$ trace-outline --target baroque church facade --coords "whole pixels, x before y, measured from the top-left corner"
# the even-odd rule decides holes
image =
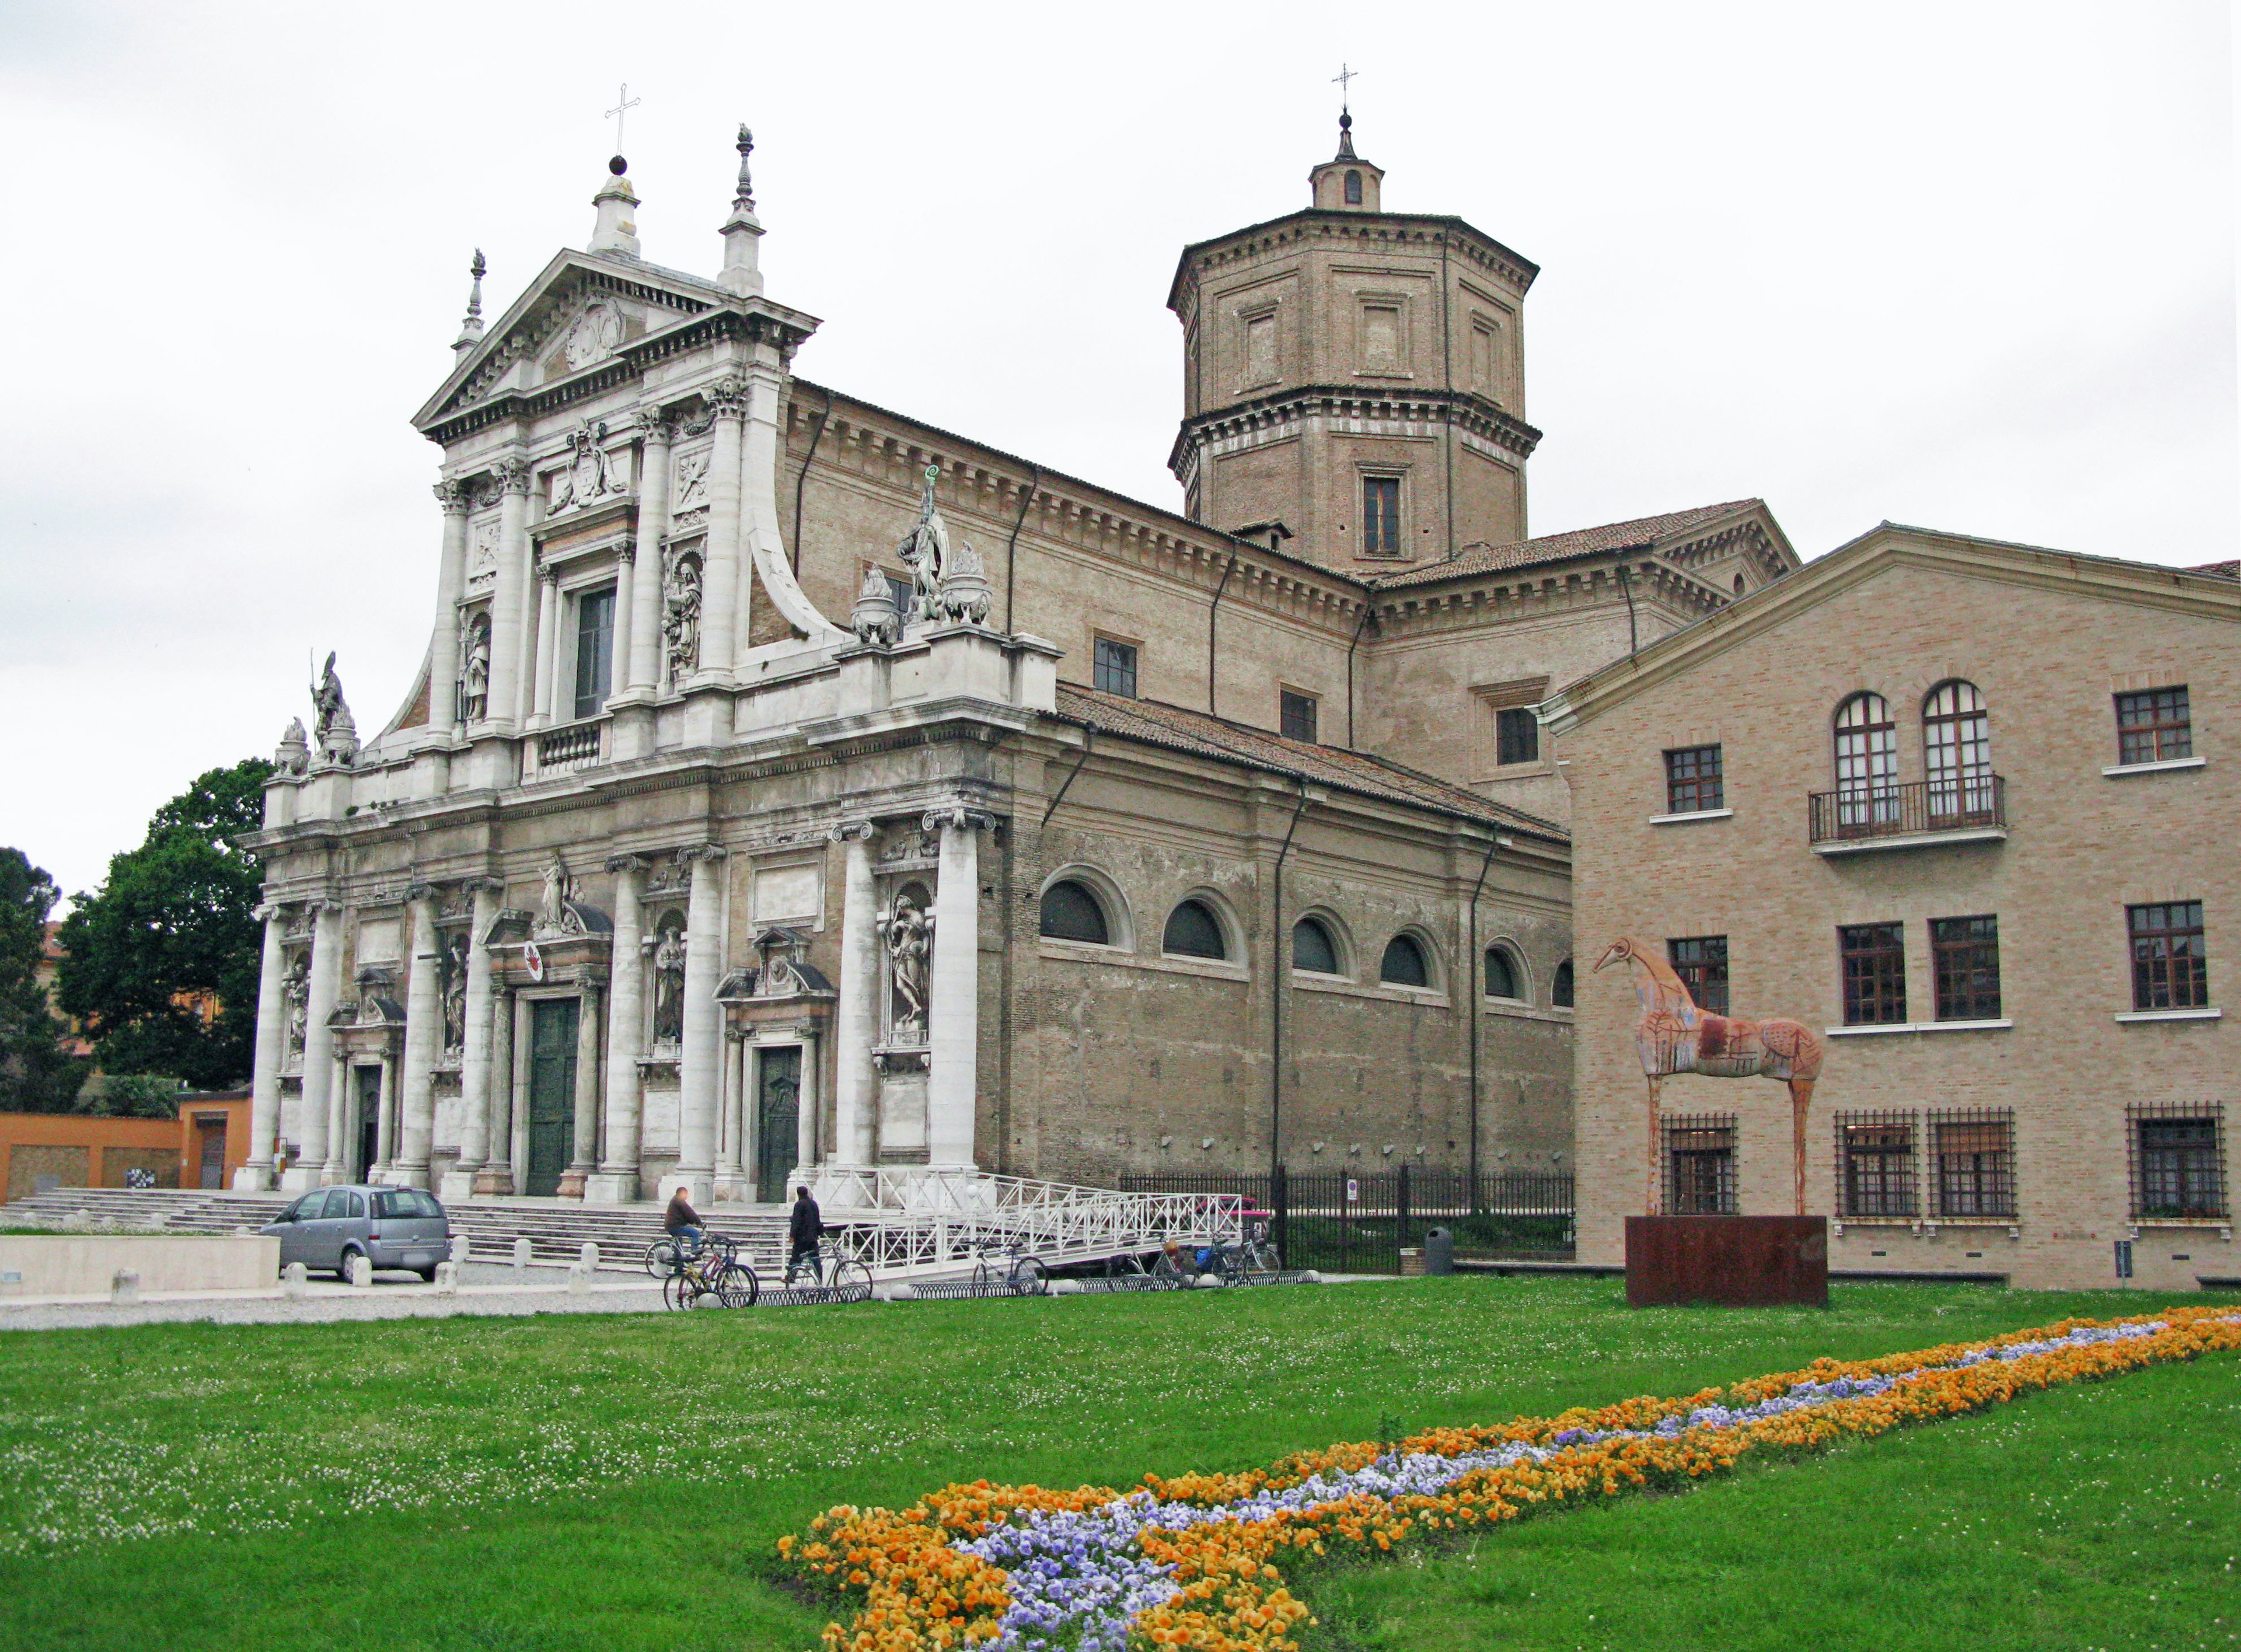
[[[1569,1168],[1572,1139],[1569,800],[1533,709],[1558,686],[1724,607],[1797,565],[1783,532],[1756,500],[1535,538],[1527,534],[1522,313],[1536,267],[1460,217],[1390,212],[1343,123],[1338,155],[1311,171],[1308,207],[1184,249],[1167,299],[1183,330],[1184,415],[1171,456],[1187,512],[1146,505],[810,381],[793,368],[820,324],[764,292],[746,132],[718,274],[685,274],[640,257],[627,168],[612,162],[587,248],[562,251],[487,329],[477,281],[451,373],[414,421],[437,447],[434,613],[424,669],[395,717],[362,739],[331,659],[310,731],[291,726],[256,837],[267,892],[247,1188],[368,1179],[471,1195],[768,1201],[805,1180],[845,1204],[863,1174],[1002,1174],[1101,1184],[1129,1173],[1362,1167]]]

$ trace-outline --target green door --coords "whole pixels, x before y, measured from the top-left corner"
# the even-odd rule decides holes
[[[579,1007],[577,999],[532,1001],[529,1084],[528,1158],[525,1194],[532,1196],[555,1196],[561,1176],[572,1160]]]
[[[797,1158],[800,1072],[799,1046],[764,1048],[759,1054],[759,1074],[755,1166],[758,1200],[765,1203],[785,1202],[789,1195],[785,1181]]]

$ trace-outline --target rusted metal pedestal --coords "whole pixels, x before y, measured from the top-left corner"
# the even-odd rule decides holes
[[[1828,1227],[1824,1217],[1716,1215],[1628,1217],[1625,1237],[1627,1301],[1632,1307],[1700,1302],[1731,1306],[1793,1305],[1828,1306]]]

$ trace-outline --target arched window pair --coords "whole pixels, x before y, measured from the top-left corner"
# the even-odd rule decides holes
[[[1040,902],[1040,933],[1047,938],[1100,946],[1127,945],[1124,924],[1115,897],[1100,889],[1086,876],[1060,878],[1045,891]],[[1231,961],[1234,950],[1228,930],[1209,899],[1191,896],[1178,903],[1170,913],[1163,928],[1161,951],[1167,955],[1223,961]]]
[[[1299,972],[1335,976],[1351,975],[1335,926],[1323,917],[1311,913],[1297,920],[1293,930],[1293,967]],[[1389,939],[1380,959],[1379,979],[1381,984],[1428,989],[1436,987],[1432,954],[1426,943],[1416,936],[1404,932]]]
[[[1498,943],[1484,952],[1482,988],[1485,997],[1529,1003],[1530,993],[1522,960],[1506,945]],[[1557,966],[1551,980],[1550,1003],[1557,1007],[1573,1007],[1574,977],[1572,960],[1565,959]]]
[[[1922,706],[1925,778],[1924,824],[1939,829],[1992,817],[1996,786],[1990,753],[1988,707],[1978,688],[1963,679],[1949,679],[1931,688]],[[1887,701],[1878,693],[1864,692],[1850,696],[1839,706],[1834,725],[1837,817],[1839,831],[1891,830],[1902,826],[1904,800],[1898,779],[1896,725]]]

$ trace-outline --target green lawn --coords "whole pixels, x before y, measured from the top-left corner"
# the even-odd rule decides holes
[[[2050,1296],[1929,1286],[1836,1287],[1831,1310],[1626,1311],[1611,1281],[1462,1280],[1242,1292],[701,1314],[0,1334],[0,1648],[657,1649],[813,1648],[825,1615],[772,1585],[771,1542],[833,1502],[901,1502],[953,1478],[1126,1484],[1145,1471],[1252,1466],[1301,1447],[1373,1435],[1387,1413],[1412,1428],[1681,1391],[1832,1355],[1867,1355],[2151,1303],[2137,1295]],[[1309,1581],[1328,1647],[2228,1647],[2241,1609],[2231,1558],[2241,1550],[2241,1359],[2151,1372],[1739,1476],[1697,1492],[1525,1522],[1412,1564],[1335,1568]]]

